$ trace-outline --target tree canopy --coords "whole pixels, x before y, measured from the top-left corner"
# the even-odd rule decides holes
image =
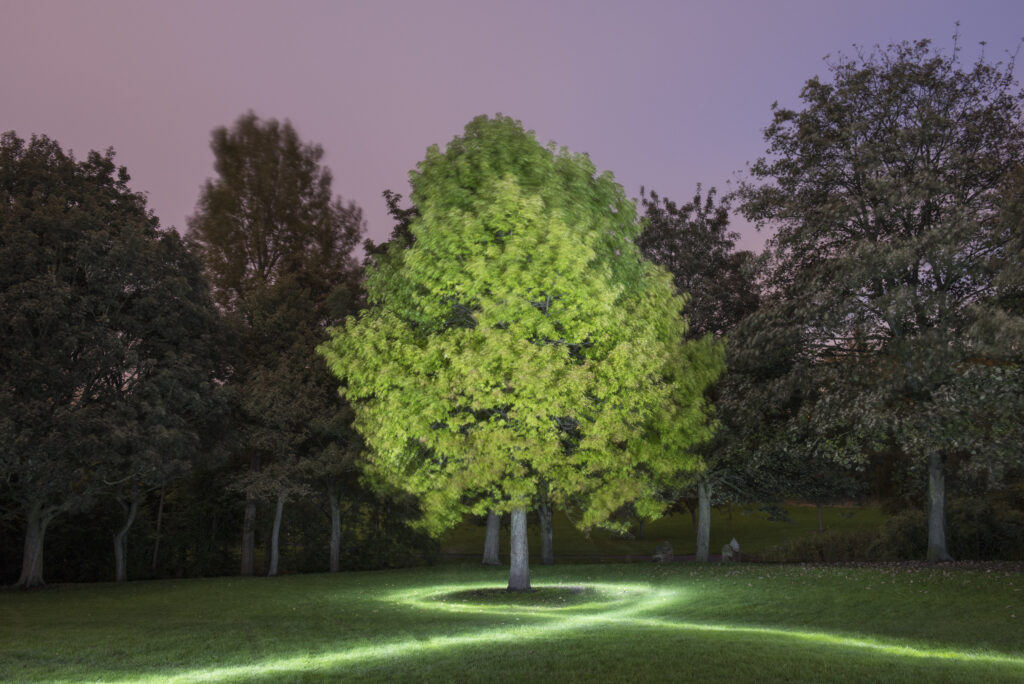
[[[236,454],[249,470],[238,479],[247,499],[242,565],[244,575],[252,572],[256,499],[278,499],[276,529],[285,499],[305,491],[312,464],[321,464],[321,476],[336,469],[323,458],[328,454],[339,459],[352,455],[348,413],[315,351],[326,326],[341,322],[344,316],[357,310],[361,299],[361,271],[352,253],[364,230],[360,208],[333,195],[331,172],[320,164],[323,154],[321,146],[302,142],[291,123],[260,119],[250,111],[229,127],[214,129],[211,142],[217,175],[203,185],[195,214],[189,219],[189,236],[196,242],[215,296],[233,332],[229,353],[232,370],[227,384],[238,411],[235,432]],[[331,566],[337,568],[337,545],[332,546]],[[273,553],[272,573],[277,562]]]
[[[187,468],[197,449],[201,419],[212,411],[216,316],[198,265],[176,233],[158,231],[158,220],[146,210],[144,196],[129,190],[127,170],[114,164],[112,151],[90,154],[80,162],[43,135],[26,142],[10,132],[0,137],[0,308],[4,313],[0,328],[0,473],[27,526],[20,586],[42,584],[43,537],[50,521],[59,513],[84,509],[115,482],[137,489],[154,486]]]
[[[1007,185],[1024,154],[1024,127],[1012,69],[980,61],[966,68],[957,56],[934,52],[927,41],[899,44],[831,63],[832,81],[811,78],[802,89],[803,110],[777,108],[765,134],[769,155],[751,166],[752,179],[741,188],[742,209],[749,219],[774,228],[766,287],[773,300],[743,328],[747,358],[739,360],[751,377],[764,378],[747,396],[788,412],[771,432],[781,438],[803,435],[803,446],[844,462],[862,462],[873,454],[898,453],[927,470],[930,484],[930,560],[946,560],[943,499],[945,470],[956,463],[980,468],[1019,458],[1019,427],[1001,418],[1019,385],[1020,338],[996,333],[1007,319],[998,302],[998,271],[1005,266],[1009,235],[1002,229]]]
[[[735,250],[736,233],[729,230],[729,199],[719,199],[714,187],[704,194],[699,184],[691,201],[681,205],[652,191],[648,194],[642,190],[643,230],[636,242],[643,256],[671,272],[677,292],[690,298],[686,313],[689,324],[688,335],[693,338],[709,335],[721,341],[746,316],[756,309],[759,297],[752,273],[753,253]],[[741,490],[749,492],[745,479],[746,464],[742,454],[723,445],[733,436],[729,430],[719,430],[714,438],[700,446],[701,468],[695,482],[687,482],[684,490],[675,489],[676,495],[696,490],[697,560],[704,562],[709,559],[711,499]],[[719,418],[725,427],[729,418],[719,408],[720,393],[716,385],[709,387],[709,399],[715,402]],[[693,496],[683,498],[693,514]]]
[[[702,390],[721,370],[721,351],[707,340],[683,343],[686,325],[668,273],[641,258],[633,241],[639,231],[634,207],[608,173],[597,175],[588,157],[542,146],[515,119],[478,117],[442,151],[433,146],[412,176],[412,199],[419,212],[411,220],[412,246],[395,242],[368,275],[369,311],[336,329],[321,350],[357,411],[356,425],[367,441],[372,475],[419,497],[425,527],[438,532],[467,513],[508,512],[529,508],[543,482],[554,504],[581,511],[579,526],[613,525],[611,514],[631,502],[643,517],[655,517],[664,510],[657,483],[695,466],[692,447],[712,434]]]
[[[677,291],[689,295],[686,314],[689,335],[696,338],[710,333],[720,338],[757,307],[758,294],[749,266],[754,255],[750,252],[736,249],[738,233],[729,230],[730,201],[718,198],[715,187],[704,193],[699,184],[691,201],[680,204],[653,191],[646,193],[642,189],[643,229],[636,242],[644,257],[668,270],[672,275]]]

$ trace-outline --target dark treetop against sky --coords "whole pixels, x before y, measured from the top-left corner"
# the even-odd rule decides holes
[[[997,61],[1016,50],[1024,31],[1024,0],[701,0],[373,0],[293,1],[0,0],[0,131],[47,134],[83,158],[87,150],[113,147],[164,226],[183,230],[204,179],[213,174],[209,133],[250,109],[262,118],[290,119],[304,140],[321,143],[335,178],[335,193],[362,206],[371,238],[383,240],[392,228],[380,193],[387,188],[408,195],[407,175],[431,143],[446,144],[475,115],[501,112],[519,119],[544,142],[551,140],[589,155],[599,169],[612,171],[631,197],[644,185],[676,200],[688,200],[698,182],[725,190],[727,182],[764,151],[760,130],[769,123],[772,101],[796,108],[801,85],[812,75],[827,76],[826,54],[853,53],[852,46],[931,38],[941,49],[952,49],[956,20],[961,22],[962,59],[969,64],[982,53]],[[759,249],[765,237],[739,221],[743,247]]]

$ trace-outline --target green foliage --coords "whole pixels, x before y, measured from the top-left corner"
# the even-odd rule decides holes
[[[437,540],[408,526],[408,522],[418,515],[418,507],[411,497],[400,497],[393,494],[377,495],[372,490],[364,489],[354,496],[346,497],[342,509],[343,530],[340,563],[345,570],[373,570],[428,565],[436,562],[441,551]],[[307,570],[314,571],[317,566],[312,566]]]
[[[86,509],[114,482],[137,488],[153,487],[186,471],[197,454],[204,423],[218,408],[213,372],[217,335],[216,316],[197,263],[176,233],[158,231],[158,220],[146,210],[144,196],[129,190],[127,170],[114,164],[112,150],[77,161],[47,137],[34,137],[27,143],[10,131],[0,138],[0,308],[4,313],[0,331],[0,467],[3,484],[38,543],[26,544],[39,550],[40,563],[26,562],[23,584],[41,583],[42,538],[48,523],[57,513]]]
[[[254,292],[277,282],[284,275],[296,278],[300,287],[321,291],[344,283],[353,269],[351,250],[358,242],[362,226],[361,210],[352,203],[346,204],[332,195],[330,170],[319,165],[324,153],[319,145],[302,143],[290,122],[262,121],[252,111],[240,117],[231,128],[221,127],[213,130],[211,148],[214,154],[217,178],[206,182],[200,194],[196,214],[189,219],[189,234],[196,242],[218,303],[232,310]]]
[[[314,352],[327,326],[358,310],[361,300],[361,270],[351,254],[364,228],[359,208],[332,195],[332,173],[320,164],[324,152],[319,145],[303,143],[290,122],[264,121],[251,112],[239,118],[232,127],[213,130],[212,141],[217,177],[205,183],[194,215],[189,219],[189,231],[233,333],[230,354],[232,370],[227,386],[236,407],[232,450],[248,469],[236,482],[236,487],[255,499],[295,498],[339,479],[360,446],[350,427],[351,415]]]
[[[704,195],[699,184],[691,201],[681,205],[652,191],[647,195],[642,190],[643,230],[636,243],[644,257],[666,268],[672,275],[676,290],[689,296],[686,312],[690,337],[701,337],[707,333],[721,339],[741,320],[757,308],[759,297],[751,272],[752,253],[734,249],[739,234],[728,230],[730,204],[727,198],[716,200],[717,194],[713,187]]]
[[[765,285],[773,300],[741,326],[734,337],[739,395],[752,417],[747,444],[763,452],[805,450],[847,465],[864,464],[871,454],[895,454],[929,466],[935,478],[954,458],[997,474],[1006,464],[1019,463],[1022,420],[1019,323],[997,297],[999,280],[1014,263],[1007,259],[1005,220],[1008,181],[1024,156],[1024,123],[1012,70],[980,61],[965,70],[956,57],[933,52],[927,42],[905,43],[831,64],[832,82],[810,79],[801,93],[804,110],[777,109],[765,134],[769,156],[751,166],[752,180],[738,192],[747,218],[777,229],[766,258]],[[940,518],[940,500],[933,495],[935,521]],[[758,446],[764,433],[772,436],[765,450]]]
[[[402,199],[401,195],[390,190],[384,190],[383,194],[389,214],[395,222],[389,240],[377,245],[368,238],[364,243],[364,249],[367,255],[367,263],[378,257],[387,254],[392,244],[396,244],[405,249],[413,243],[414,237],[411,231],[412,220],[419,215],[418,208],[414,205],[404,209],[400,205]]]
[[[794,563],[837,563],[867,561],[870,555],[869,551],[878,538],[878,532],[874,530],[827,530],[827,531],[804,536],[784,542],[757,554],[757,560],[761,562]],[[914,558],[920,557],[919,552]]]
[[[588,158],[541,145],[513,119],[475,118],[443,152],[433,146],[411,177],[417,213],[411,220],[412,245],[395,240],[368,273],[370,310],[333,331],[331,341],[320,348],[357,412],[357,426],[369,444],[372,476],[419,497],[425,528],[439,532],[467,512],[506,511],[529,504],[545,480],[556,505],[582,509],[582,527],[608,523],[611,514],[631,501],[643,517],[656,517],[665,506],[657,497],[657,484],[695,466],[691,448],[712,434],[702,391],[721,369],[721,352],[709,341],[680,344],[687,329],[667,273],[641,260],[633,242],[638,232],[634,208],[608,174],[598,175]]]
[[[996,254],[993,260],[993,267],[996,271],[997,301],[1001,308],[1011,313],[1014,317],[1001,321],[1003,329],[997,329],[994,334],[1011,335],[1017,340],[1024,339],[1024,325],[1020,322],[1024,314],[1024,161],[1022,161],[1007,176],[1001,189],[999,204],[999,218],[996,227],[996,239],[1006,246]]]
[[[758,554],[758,560],[773,562],[796,562],[903,561],[919,559],[924,556],[927,546],[927,514],[921,509],[909,509],[886,520],[884,524],[875,530],[833,530],[792,539]],[[949,549],[954,558],[965,560],[1024,560],[1024,513],[1001,502],[961,498],[950,501],[947,512],[950,524]]]
[[[970,498],[958,498],[949,502],[948,513],[950,528],[949,543],[951,552],[957,559],[986,560],[1024,560],[1024,512],[997,500],[982,500]],[[875,557],[886,559],[893,558],[897,559],[919,557],[927,542],[925,532],[925,515],[916,510],[907,510],[888,520],[878,540],[871,550]]]
[[[714,187],[704,195],[699,184],[691,201],[681,205],[654,192],[641,198],[644,210],[643,231],[636,243],[645,257],[670,271],[677,291],[690,297],[687,315],[690,337],[713,335],[716,339],[727,340],[736,326],[758,308],[760,298],[754,272],[756,262],[752,253],[734,250],[737,234],[728,230],[730,198],[718,199]],[[745,419],[736,408],[742,400],[728,374],[733,364],[726,345],[726,375],[708,390],[708,398],[714,402],[721,427],[713,438],[699,449],[704,468],[700,476],[702,487],[691,486],[683,492],[689,505],[696,510],[702,493],[717,504],[723,501],[757,502],[784,497],[791,488],[787,474],[803,469],[781,467],[784,463],[776,454],[766,459],[751,458],[750,451],[737,442]]]

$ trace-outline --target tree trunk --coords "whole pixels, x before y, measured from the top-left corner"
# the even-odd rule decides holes
[[[245,577],[254,575],[255,561],[256,501],[253,495],[247,492],[243,524],[243,533],[241,551],[241,561],[240,574]],[[250,472],[258,472],[260,468],[260,458],[258,453],[253,452],[250,457]]]
[[[211,523],[208,540],[204,553],[202,553],[203,564],[201,572],[201,576],[206,574],[210,566],[210,562],[213,557],[219,528],[219,517],[215,512],[211,517]],[[223,541],[220,548],[222,556],[225,551],[225,543]],[[197,543],[197,550],[199,548]]]
[[[821,533],[824,531],[823,520],[823,507],[821,504],[817,504],[818,528],[818,532]]]
[[[696,536],[698,529],[698,500],[688,497],[683,500],[686,507],[691,516],[691,525],[694,533]]]
[[[542,558],[542,564],[547,565],[554,565],[553,550],[553,540],[552,509],[550,503],[544,502],[537,506],[537,511],[540,522],[540,530]]]
[[[331,485],[328,489],[328,496],[330,501],[331,517],[330,560],[330,572],[335,573],[339,572],[340,568],[341,524],[340,492],[337,486]]]
[[[139,502],[138,486],[133,484],[129,502],[127,506],[123,501],[119,501],[126,513],[124,524],[117,532],[113,539],[115,562],[115,581],[119,583],[127,582],[126,557],[126,540],[137,514]]]
[[[696,562],[709,562],[710,533],[711,485],[705,478],[697,478],[698,500],[696,550]]]
[[[944,475],[942,457],[937,452],[929,455],[929,492],[928,541],[927,560],[931,562],[949,561],[953,560],[947,549],[945,526],[945,494]]]
[[[501,516],[494,511],[489,511],[487,517],[487,523],[482,564],[487,565],[500,565],[499,550],[500,538]]]
[[[43,555],[45,531],[53,515],[43,514],[41,503],[35,503],[29,508],[26,523],[26,531],[21,574],[15,586],[24,589],[45,585],[43,578]]]
[[[162,527],[162,519],[165,497],[165,489],[163,486],[160,491],[155,530],[154,548],[152,558],[152,574],[154,577],[157,575],[159,551]]]
[[[510,573],[507,591],[530,591],[528,543],[527,536],[527,517],[525,508],[519,507],[511,511]]]
[[[252,576],[254,572],[255,538],[256,514],[256,499],[251,495],[247,494],[243,524],[243,535],[241,553],[241,563],[240,574],[244,576]]]
[[[283,510],[286,497],[285,490],[280,490],[276,502],[275,514],[272,531],[269,566],[267,577],[275,577],[278,573],[279,549],[280,530],[283,514]]]

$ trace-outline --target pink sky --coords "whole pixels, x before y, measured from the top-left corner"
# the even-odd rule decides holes
[[[295,1],[0,0],[0,131],[46,134],[82,156],[90,149],[113,147],[165,227],[184,228],[203,180],[213,174],[208,133],[251,109],[264,118],[290,119],[304,140],[321,143],[335,178],[335,193],[362,206],[371,238],[382,240],[392,228],[380,193],[387,188],[408,195],[408,173],[431,143],[445,144],[476,114],[501,112],[518,118],[544,142],[551,140],[589,154],[599,169],[612,171],[631,197],[644,185],[678,201],[690,197],[697,182],[722,188],[764,150],[760,130],[769,122],[771,102],[795,107],[802,82],[827,70],[821,58],[862,45],[931,37],[940,48],[951,48],[955,21],[960,20],[964,59],[976,59],[983,39],[987,56],[1000,60],[1024,38],[1024,0],[900,1],[753,0],[745,1],[457,0]],[[759,249],[764,237],[738,221],[743,247]]]

